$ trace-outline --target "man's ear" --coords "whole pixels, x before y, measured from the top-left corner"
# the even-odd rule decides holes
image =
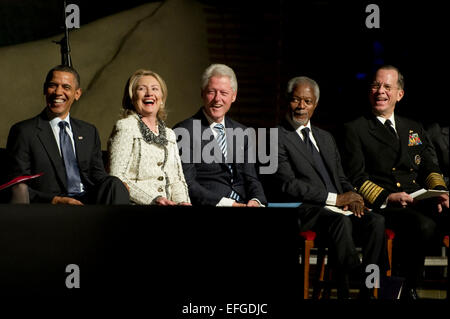
[[[233,92],[232,102],[235,102],[237,95],[237,91]]]
[[[82,94],[82,90],[83,89],[80,88],[76,89],[75,94],[75,100],[78,101]]]
[[[402,89],[400,90],[399,90],[397,98],[397,102],[398,102],[403,98],[404,94],[404,90]]]

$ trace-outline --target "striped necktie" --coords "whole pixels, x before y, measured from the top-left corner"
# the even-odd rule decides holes
[[[217,134],[217,135],[216,139],[224,156],[225,162],[227,159],[227,144],[224,126],[223,125],[219,123],[220,124],[215,124],[214,129],[216,130]],[[237,201],[239,201],[240,197],[233,189],[228,197],[233,199]],[[232,176],[231,181],[232,184],[233,182],[233,171],[232,166],[231,164],[227,164]]]

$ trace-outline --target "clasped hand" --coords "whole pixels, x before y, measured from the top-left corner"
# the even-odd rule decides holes
[[[177,204],[177,203],[166,198],[161,196],[162,197],[158,197],[155,201],[156,204],[160,206],[172,206],[176,205],[185,206],[193,206],[189,203],[185,202],[181,202]]]
[[[232,205],[232,207],[260,207],[260,205],[257,201],[253,200],[249,200],[247,204],[235,202]]]
[[[360,218],[362,217],[367,209],[364,205],[364,201],[362,197],[358,194],[355,192],[350,191],[342,194],[338,194],[336,200],[336,206],[340,207],[344,210],[349,210],[354,213],[354,215]]]

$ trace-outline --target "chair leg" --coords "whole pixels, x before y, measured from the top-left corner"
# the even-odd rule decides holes
[[[446,251],[447,260],[447,264],[449,264],[449,236],[445,236],[443,241]],[[446,291],[447,296],[446,297],[447,301],[450,301],[450,280],[447,272],[447,293]]]
[[[317,257],[317,268],[320,267],[320,269],[319,274],[314,277],[315,278],[313,286],[313,299],[323,299],[324,295],[324,290],[325,274],[326,270],[325,261],[325,251],[323,248],[319,248],[318,254]]]
[[[389,269],[386,273],[387,277],[391,277],[392,273],[392,255],[393,239],[388,239],[387,242],[388,262],[389,260]]]
[[[309,299],[309,281],[310,261],[310,252],[314,245],[314,241],[312,240],[305,240],[305,243],[303,255],[302,262],[304,270],[304,299]]]

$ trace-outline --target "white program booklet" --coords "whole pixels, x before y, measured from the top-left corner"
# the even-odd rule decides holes
[[[327,205],[324,207],[334,212],[343,214],[349,216],[347,215],[351,215],[354,213],[349,210],[346,211],[335,206],[331,206]]]
[[[441,190],[427,190],[422,188],[422,189],[419,190],[410,194],[415,200],[421,200],[433,197],[435,197],[439,196],[443,194],[449,194],[449,191]]]

